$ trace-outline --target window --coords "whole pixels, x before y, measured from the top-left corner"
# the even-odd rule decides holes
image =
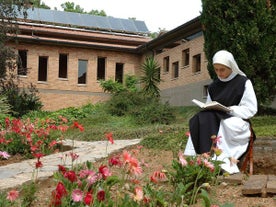
[[[125,64],[121,63],[116,63],[115,76],[115,81],[120,82],[118,83],[123,83],[123,65]]]
[[[163,60],[163,64],[164,72],[169,72],[169,56],[165,57]]]
[[[58,77],[61,78],[67,78],[68,62],[68,55],[66,54],[59,54],[59,73]]]
[[[189,49],[186,49],[182,51],[182,66],[184,67],[189,65],[190,64],[189,61],[190,56],[189,51]]]
[[[174,62],[172,65],[173,71],[172,78],[178,78],[179,76],[179,62]]]
[[[78,84],[86,84],[86,80],[87,70],[88,61],[86,60],[78,60]]]
[[[18,68],[17,73],[18,75],[25,76],[27,75],[27,50],[19,50],[18,53],[18,57],[17,70]]]
[[[208,94],[208,85],[204,85],[203,90],[203,98],[206,98]]]
[[[201,55],[199,54],[194,56],[193,57],[193,73],[196,73],[201,71]]]
[[[38,81],[47,81],[47,71],[48,61],[48,57],[43,56],[39,56],[39,61],[38,76]]]
[[[161,79],[161,69],[162,68],[158,67],[158,77],[160,81]]]
[[[105,72],[106,62],[106,58],[104,57],[98,57],[97,70],[97,80],[105,80]]]

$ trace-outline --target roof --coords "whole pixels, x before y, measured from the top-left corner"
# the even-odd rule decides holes
[[[98,30],[115,32],[135,34],[139,34],[143,35],[149,33],[149,31],[144,21],[141,21],[132,19],[128,19],[116,18],[108,16],[96,16],[94,15],[69,12],[39,8],[27,9],[27,17],[25,20],[23,14],[19,14],[18,18],[23,21],[55,25],[70,27],[77,28],[82,28],[94,30]]]
[[[164,48],[172,48],[178,45],[179,45],[178,41],[188,41],[193,38],[197,36],[202,34],[202,25],[200,21],[200,16],[199,16],[195,18],[174,29],[169,31],[150,41],[144,44],[139,46],[137,49],[138,52],[142,53],[146,51],[157,50],[161,50]]]

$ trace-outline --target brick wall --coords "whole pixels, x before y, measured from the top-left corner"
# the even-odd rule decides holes
[[[161,93],[161,97],[163,101],[168,101],[172,105],[178,106],[183,105],[192,105],[191,99],[196,98],[203,101],[206,98],[205,93],[205,88],[211,81],[208,73],[207,66],[207,61],[205,55],[203,51],[204,40],[203,35],[201,35],[189,41],[182,41],[180,45],[171,49],[163,50],[163,52],[156,55],[156,59],[161,67],[161,79],[163,80],[160,85]],[[195,73],[193,71],[193,57],[200,54],[201,58],[201,64],[200,71]],[[189,49],[189,64],[183,68],[182,51],[188,49]],[[173,79],[173,71],[172,64],[178,61],[179,65],[179,77]],[[163,59],[168,56],[170,60],[169,67],[169,71],[164,73]]]
[[[90,102],[94,103],[106,100],[109,96],[103,92],[97,79],[97,57],[106,57],[106,75],[105,73],[106,80],[115,78],[115,67],[116,63],[124,63],[124,75],[129,74],[136,74],[140,65],[141,57],[136,54],[89,49],[60,46],[28,44],[21,43],[20,45],[11,45],[16,49],[27,50],[27,66],[29,69],[27,76],[20,77],[22,84],[34,83],[39,90],[39,95],[44,105],[44,110],[54,110],[70,106],[78,106]],[[39,56],[44,56],[48,57],[47,78],[47,82],[38,82],[38,64]],[[59,62],[59,53],[64,53],[68,54],[68,79],[62,79],[58,78]],[[86,84],[79,85],[77,84],[78,70],[78,59],[84,59],[88,61]]]

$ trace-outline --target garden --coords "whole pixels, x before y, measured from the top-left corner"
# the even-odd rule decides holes
[[[189,158],[183,157],[182,152],[185,146],[188,131],[187,124],[190,117],[199,109],[195,107],[171,107],[167,104],[161,104],[157,101],[153,101],[137,94],[131,92],[132,96],[115,96],[109,103],[93,105],[89,104],[79,108],[73,107],[53,112],[35,111],[29,113],[20,118],[7,118],[2,121],[1,140],[0,138],[1,165],[35,157],[37,161],[33,167],[34,173],[38,173],[43,165],[41,157],[63,150],[62,140],[67,139],[90,141],[105,140],[109,145],[120,139],[124,140],[142,138],[141,143],[137,146],[129,147],[96,162],[88,162],[78,165],[78,155],[72,150],[66,151],[67,159],[72,159],[71,167],[58,166],[58,171],[50,178],[46,180],[38,180],[34,177],[31,183],[27,183],[16,189],[7,189],[1,192],[0,201],[0,206],[222,206],[250,206],[267,206],[274,203],[274,198],[251,198],[240,196],[240,186],[222,186],[217,178],[220,173],[219,163],[209,158],[214,153],[221,153],[215,148],[208,154]],[[255,116],[252,121],[258,137],[275,137],[276,116]],[[126,107],[134,103],[143,103],[136,107]],[[218,141],[218,137],[213,137],[214,143]],[[251,205],[252,201],[257,205]]]

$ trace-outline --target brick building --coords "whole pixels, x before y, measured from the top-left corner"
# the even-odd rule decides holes
[[[99,79],[113,79],[123,83],[123,75],[139,75],[140,67],[147,55],[154,55],[160,66],[160,74],[163,81],[160,86],[162,100],[168,101],[173,105],[189,105],[192,98],[204,99],[206,92],[206,87],[210,81],[206,67],[207,63],[203,51],[203,37],[198,17],[154,39],[147,37],[148,30],[144,22],[135,20],[129,20],[110,17],[104,17],[34,8],[34,10],[28,12],[28,19],[17,19],[20,32],[18,36],[18,43],[8,43],[17,51],[22,64],[18,69],[18,74],[23,84],[33,83],[37,88],[45,110],[54,110],[71,106],[78,106],[88,103],[95,103],[107,100],[110,96],[101,90]]]

